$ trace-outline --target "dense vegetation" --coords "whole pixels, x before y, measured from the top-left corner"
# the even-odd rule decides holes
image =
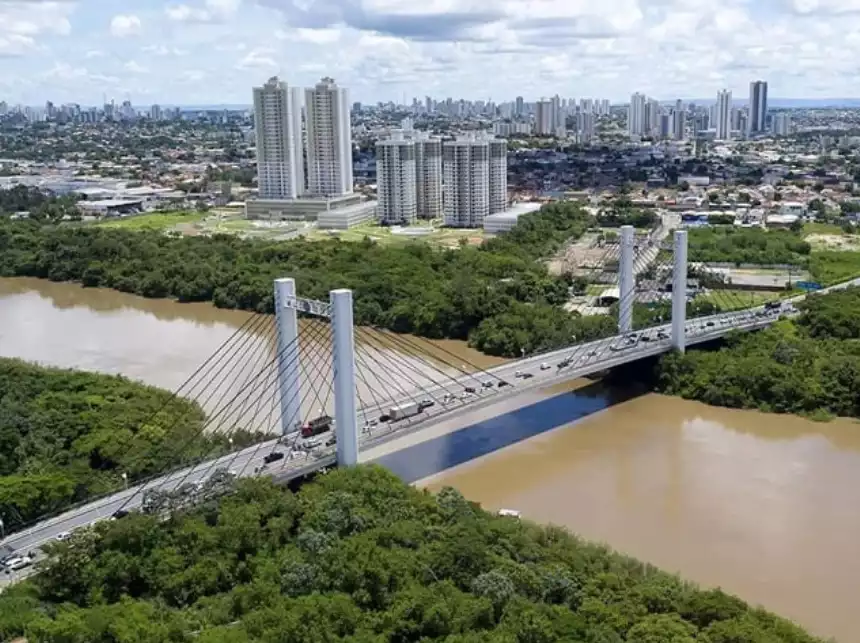
[[[533,319],[567,319],[559,306],[567,300],[569,280],[549,277],[539,258],[551,256],[567,239],[580,236],[594,221],[575,204],[558,203],[523,218],[514,230],[475,248],[436,250],[423,243],[402,247],[384,247],[371,242],[347,243],[336,240],[317,242],[264,242],[228,236],[177,238],[157,233],[105,229],[94,226],[45,226],[20,222],[0,222],[0,276],[31,276],[60,281],[79,281],[88,286],[101,286],[150,297],[174,297],[182,301],[213,301],[217,306],[269,312],[273,310],[272,279],[287,275],[295,277],[302,296],[326,300],[330,289],[349,287],[355,292],[355,322],[435,338],[471,339],[476,347],[491,353],[508,344],[498,340],[499,333],[529,327],[527,342],[517,344],[516,352],[550,346],[555,339],[554,323],[534,324]]]
[[[736,228],[732,226],[718,227],[694,228],[689,231],[688,237],[690,262],[729,262],[739,264],[789,264],[806,266],[811,252],[811,246],[797,233],[786,230],[765,230],[761,228]]]
[[[204,420],[204,414],[196,404],[182,399],[173,399],[170,393],[119,377],[41,367],[15,360],[0,358],[0,514],[7,530],[91,496],[122,488],[124,473],[130,482],[175,466],[180,453],[183,461],[224,450],[227,445],[218,438],[196,439],[189,447],[188,442],[199,434]]]
[[[65,218],[81,219],[76,204],[76,198],[69,196],[58,197],[46,193],[39,188],[22,185],[18,185],[9,189],[0,190],[0,217],[21,212],[28,212],[31,219],[42,221],[59,221]]]
[[[30,643],[277,643],[405,643],[411,641],[458,643],[553,643],[559,641],[653,643],[815,642],[796,626],[717,590],[704,591],[637,561],[584,542],[558,528],[538,526],[485,513],[450,488],[434,496],[405,485],[380,468],[366,467],[329,473],[294,495],[263,480],[243,481],[235,494],[164,522],[137,514],[74,536],[70,542],[54,545],[52,557],[42,574],[0,595],[0,635],[6,638],[25,633]]]
[[[731,338],[725,347],[715,351],[692,350],[683,355],[671,354],[661,360],[658,370],[658,390],[716,405],[739,408],[755,408],[772,412],[802,414],[820,417],[837,416],[860,417],[860,288],[852,288],[824,295],[813,296],[800,305],[804,313],[795,321],[782,321],[772,328],[758,333]]]

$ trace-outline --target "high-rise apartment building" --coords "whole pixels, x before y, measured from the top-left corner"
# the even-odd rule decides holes
[[[686,136],[686,119],[687,113],[681,100],[677,100],[674,108],[672,111],[672,137],[676,140],[684,140]]]
[[[791,116],[786,112],[781,112],[776,114],[775,114],[772,120],[772,130],[774,135],[779,136],[786,136],[790,134],[792,126]]]
[[[307,156],[307,184],[309,195],[323,197],[342,196],[353,192],[353,177],[352,144],[348,93],[344,88],[339,88],[331,78],[323,78],[316,86],[305,90],[306,134]]]
[[[488,139],[463,136],[454,141],[447,141],[443,145],[444,207],[444,217],[445,225],[453,227],[476,228],[482,226],[484,217],[490,214],[489,145]]]
[[[489,156],[489,167],[488,172],[489,190],[488,194],[489,202],[489,215],[503,212],[508,208],[507,181],[507,139],[488,138]]]
[[[417,135],[415,139],[417,218],[429,220],[438,219],[443,216],[442,169],[442,144],[441,139],[424,135]]]
[[[729,140],[731,137],[731,123],[732,93],[728,90],[723,90],[718,93],[715,108],[715,120],[714,127],[716,140]]]
[[[587,145],[592,142],[594,134],[594,115],[592,112],[580,111],[577,115],[577,131],[578,141],[580,144]]]
[[[304,177],[302,148],[301,95],[297,89],[288,87],[286,82],[281,81],[276,77],[272,77],[261,87],[254,88],[253,92],[259,198],[267,200],[295,199],[304,192]]]
[[[535,134],[541,136],[550,136],[555,134],[555,121],[553,115],[554,106],[552,101],[547,99],[541,99],[536,103],[535,118]]]
[[[645,120],[645,113],[646,99],[645,95],[637,92],[631,96],[630,105],[628,111],[628,131],[631,137],[641,136],[645,134],[646,121]]]
[[[751,134],[761,133],[766,131],[768,104],[768,87],[767,82],[761,81],[752,81],[750,87],[748,125],[748,132]]]
[[[377,181],[377,213],[379,222],[384,225],[397,224],[410,224],[416,221],[418,214],[417,208],[416,169],[416,147],[414,141],[406,139],[401,132],[395,132],[390,139],[376,142]]]

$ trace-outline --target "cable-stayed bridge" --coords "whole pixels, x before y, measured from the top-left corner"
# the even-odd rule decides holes
[[[284,482],[333,465],[348,466],[361,462],[361,453],[392,439],[461,417],[464,412],[484,408],[492,415],[493,405],[531,390],[602,371],[654,355],[719,338],[732,331],[763,329],[784,314],[793,314],[795,298],[774,306],[748,306],[734,294],[718,302],[723,311],[697,316],[697,307],[688,301],[686,231],[675,232],[672,252],[647,240],[636,246],[633,228],[624,227],[619,244],[606,247],[605,263],[618,262],[619,293],[617,334],[592,338],[571,336],[569,347],[539,353],[489,369],[480,369],[433,343],[408,336],[353,325],[352,292],[336,289],[327,303],[298,298],[294,281],[286,278],[275,282],[277,316],[252,315],[176,392],[175,397],[193,400],[208,411],[196,437],[215,430],[231,438],[230,452],[214,452],[192,463],[184,452],[200,450],[179,446],[172,472],[147,479],[131,479],[127,489],[90,501],[29,525],[13,525],[4,514],[6,529],[16,529],[2,544],[23,554],[84,525],[111,518],[115,513],[137,509],[161,513],[223,492],[237,476],[268,475]],[[634,303],[671,303],[671,314],[634,331]],[[173,409],[170,403],[157,412],[159,422],[169,418]],[[232,449],[232,436],[238,444],[254,443]],[[636,278],[646,272],[652,273],[650,280]]]

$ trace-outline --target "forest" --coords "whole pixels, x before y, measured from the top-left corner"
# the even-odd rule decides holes
[[[570,280],[551,277],[538,259],[551,256],[567,239],[579,237],[595,221],[576,204],[555,202],[524,218],[514,230],[476,247],[440,251],[422,243],[390,248],[370,241],[350,243],[337,240],[270,242],[226,236],[176,238],[158,233],[106,229],[87,225],[40,225],[36,223],[0,221],[0,276],[28,276],[60,281],[77,281],[89,287],[105,287],[148,297],[173,297],[181,301],[213,301],[216,306],[272,313],[273,307],[272,282],[275,277],[294,276],[301,296],[325,300],[332,288],[352,288],[355,294],[355,320],[359,324],[435,338],[470,339],[475,347],[494,354],[511,343],[502,340],[505,334],[526,332],[527,336],[510,355],[552,345],[557,339],[553,321],[567,317],[559,308],[567,299]],[[551,322],[534,324],[532,318]]]
[[[775,264],[790,264],[806,267],[812,247],[796,232],[785,230],[765,230],[761,228],[736,228],[732,226],[690,229],[688,234],[689,252],[689,260],[695,262],[725,262],[739,264],[745,263],[766,265]]]
[[[599,545],[586,542],[561,529],[489,514],[449,487],[434,495],[407,485],[379,467],[366,466],[329,472],[294,493],[262,479],[240,481],[236,493],[161,521],[138,513],[73,535],[69,541],[49,546],[50,555],[40,574],[0,594],[0,635],[5,639],[24,634],[30,643],[335,643],[405,643],[413,641],[456,643],[554,643],[558,642],[627,643],[812,643],[817,640],[789,622],[717,590],[705,590]]]
[[[199,406],[166,391],[134,382],[122,377],[43,367],[11,359],[0,358],[0,515],[8,532],[37,517],[56,512],[76,502],[122,488],[124,475],[132,482],[206,455],[227,452],[227,440],[216,437],[199,438],[205,415]],[[233,441],[244,443],[255,437],[239,434]]]
[[[657,369],[656,387],[662,392],[725,407],[758,409],[767,412],[799,414],[823,419],[835,416],[860,418],[860,287],[821,295],[813,295],[798,306],[803,313],[795,320],[782,320],[771,328],[757,333],[733,336],[719,350],[692,350],[683,355],[674,353],[662,358]]]
[[[80,219],[80,213],[76,206],[76,199],[72,196],[53,196],[36,187],[17,185],[9,189],[0,190],[0,218],[4,215],[10,215],[19,212],[28,212],[31,219],[38,221],[49,221],[56,222],[61,220],[65,217]]]

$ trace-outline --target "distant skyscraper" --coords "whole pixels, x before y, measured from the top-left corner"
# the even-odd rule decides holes
[[[540,136],[550,136],[555,134],[553,114],[553,104],[551,100],[542,99],[536,103],[535,133]]]
[[[591,143],[594,135],[594,113],[582,111],[577,114],[577,130],[578,140],[580,144],[587,145]]]
[[[686,136],[686,119],[687,113],[681,100],[677,100],[674,108],[672,111],[672,135],[675,140],[684,140]]]
[[[332,78],[323,78],[314,88],[305,90],[308,192],[314,196],[340,196],[353,192],[352,145],[349,104],[347,90],[338,87]]]
[[[377,211],[379,222],[383,224],[413,224],[417,218],[416,165],[416,153],[414,141],[405,139],[401,132],[393,133],[392,139],[376,142],[377,178],[377,194],[378,198]]]
[[[289,89],[286,83],[273,76],[265,85],[253,89],[259,199],[294,199],[304,192],[304,179],[302,150],[301,97],[298,89]]]
[[[778,136],[785,136],[791,133],[792,124],[790,115],[786,112],[781,112],[776,114],[772,120],[772,125],[773,133]]]
[[[517,96],[515,100],[515,116],[521,116],[525,113],[524,106],[524,100],[522,96]]]
[[[729,140],[731,137],[731,123],[732,93],[728,89],[718,92],[715,113],[715,136],[716,140]]]
[[[628,112],[628,131],[631,136],[642,136],[645,132],[645,112],[646,96],[637,92],[631,96],[630,105]]]
[[[750,83],[748,130],[750,134],[762,133],[766,131],[766,124],[768,104],[768,87],[767,82],[761,81],[755,81]]]

